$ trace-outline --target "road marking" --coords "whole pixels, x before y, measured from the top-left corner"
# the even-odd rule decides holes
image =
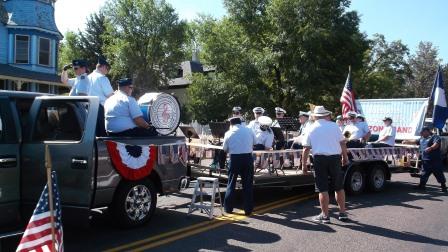
[[[178,229],[155,236],[127,244],[104,251],[107,252],[111,252],[127,250],[138,251],[142,251],[151,248],[157,247],[180,239],[212,229],[231,223],[238,222],[250,217],[244,215],[244,211],[232,214],[225,214],[210,221],[206,221],[189,226],[184,228]],[[315,197],[315,194],[303,194],[301,195],[295,196],[269,203],[256,207],[253,215],[263,214],[271,210],[279,208],[296,203]]]

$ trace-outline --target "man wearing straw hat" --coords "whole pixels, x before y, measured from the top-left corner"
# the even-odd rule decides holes
[[[341,162],[343,166],[348,162],[347,151],[344,137],[337,124],[331,121],[331,112],[326,110],[323,106],[316,106],[312,114],[316,120],[311,127],[305,137],[302,143],[304,147],[302,159],[307,161],[310,149],[313,155],[314,173],[316,189],[319,193],[319,200],[321,208],[321,214],[312,218],[312,221],[320,223],[330,223],[328,204],[329,206],[329,193],[328,195],[329,186],[328,177],[331,177],[331,187],[336,191],[336,199],[340,210],[338,219],[345,222],[348,218],[345,209],[345,193],[343,187],[343,176],[341,168]],[[306,162],[303,162],[303,171],[307,170]]]

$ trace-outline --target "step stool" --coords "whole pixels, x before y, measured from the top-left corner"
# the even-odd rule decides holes
[[[223,211],[220,191],[218,178],[206,177],[198,177],[196,183],[188,213],[189,214],[196,210],[205,211],[208,215],[210,219],[213,219],[213,212],[216,205],[216,198],[219,199],[219,205],[222,215]],[[204,202],[203,197],[205,195],[211,195],[211,202]],[[211,193],[207,193],[204,189],[206,185],[211,185],[212,190]],[[199,202],[196,202],[196,197],[199,196]]]

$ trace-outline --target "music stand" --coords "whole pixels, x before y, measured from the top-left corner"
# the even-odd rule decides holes
[[[288,131],[298,131],[299,129],[299,123],[297,119],[293,117],[286,117],[282,118],[278,118],[277,120],[280,126],[280,128],[286,131],[286,141],[288,141]]]
[[[199,139],[199,136],[193,127],[189,126],[179,126],[179,127],[184,135],[189,139],[189,143],[191,142],[191,138]]]
[[[213,138],[218,139],[218,144],[220,144],[220,139],[223,138],[224,138],[225,133],[229,130],[230,126],[230,123],[228,122],[210,122],[209,125]]]
[[[273,132],[274,136],[277,141],[283,141],[285,140],[284,137],[282,130],[280,127],[270,127]]]

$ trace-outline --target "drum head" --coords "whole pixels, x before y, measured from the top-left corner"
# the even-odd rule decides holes
[[[157,132],[162,135],[168,135],[172,133],[176,130],[179,125],[180,121],[180,106],[177,100],[174,96],[164,93],[147,93],[139,99],[139,104],[145,103],[149,104],[149,110],[151,123],[155,127]]]

